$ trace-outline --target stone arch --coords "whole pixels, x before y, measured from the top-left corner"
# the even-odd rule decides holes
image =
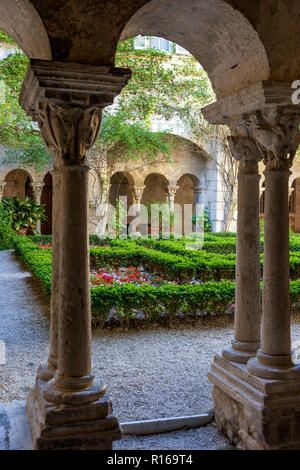
[[[42,20],[37,11],[29,0],[0,0],[0,29],[13,38],[19,46],[29,58],[34,58],[48,60],[52,59],[51,49],[48,35]]]
[[[133,192],[134,180],[132,176],[129,172],[123,171],[118,171],[113,174],[110,179],[109,202],[115,206],[117,199],[121,196],[127,196],[128,208],[133,202]]]
[[[52,176],[49,171],[44,177],[43,181],[44,185],[41,196],[41,204],[44,205],[45,210],[45,214],[47,218],[45,221],[41,222],[41,235],[48,235],[52,234],[52,208],[53,186],[53,181]]]
[[[144,184],[145,188],[144,189],[142,200],[142,204],[150,204],[154,202],[158,202],[162,203],[167,201],[168,191],[168,184],[169,182],[166,176],[160,173],[152,172],[145,177]]]
[[[120,37],[120,41],[140,35],[151,35],[165,38],[174,42],[185,48],[197,59],[207,72],[218,99],[233,92],[246,87],[253,83],[268,79],[270,74],[269,61],[263,44],[258,34],[245,16],[226,2],[222,0],[184,0],[151,0],[134,14],[125,26]]]
[[[26,197],[25,196],[33,197],[33,191],[30,185],[33,181],[31,174],[27,171],[19,168],[20,169],[14,169],[6,173],[4,180],[5,184],[3,195],[4,197],[8,197],[15,196],[22,200]]]
[[[187,174],[183,174],[177,181],[176,185],[178,188],[176,192],[175,199],[175,203],[180,204],[183,208],[185,204],[190,204],[194,205],[194,198],[195,194],[194,189],[199,183],[199,179],[195,175]]]

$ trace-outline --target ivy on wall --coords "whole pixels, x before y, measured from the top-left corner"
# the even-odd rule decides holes
[[[95,150],[99,157],[104,153],[106,159],[113,161],[120,160],[124,161],[142,159],[149,163],[154,162],[160,155],[167,160],[173,148],[178,144],[178,139],[171,138],[166,132],[152,132],[150,125],[152,117],[168,120],[176,116],[181,118],[190,128],[193,124],[193,114],[197,114],[202,106],[211,101],[213,96],[209,81],[204,71],[197,66],[198,62],[191,57],[183,58],[180,62],[169,67],[170,55],[161,51],[153,49],[140,51],[134,49],[132,40],[119,44],[116,59],[116,65],[130,67],[133,72],[133,77],[117,99],[117,107],[106,109],[102,128]],[[18,161],[24,163],[32,163],[41,168],[52,159],[41,138],[37,127],[19,106],[18,100],[28,63],[27,57],[22,52],[16,52],[0,62],[0,78],[6,85],[6,98],[4,103],[0,104],[0,144],[10,150],[5,150],[5,158],[7,162]],[[10,42],[14,41],[2,32],[0,39]]]

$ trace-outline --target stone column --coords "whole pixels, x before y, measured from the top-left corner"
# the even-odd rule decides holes
[[[6,183],[7,182],[2,182],[1,180],[0,185],[0,203],[3,197],[5,187]]]
[[[226,98],[222,101],[209,106],[204,113],[211,124],[229,124],[232,133],[236,124],[236,135],[248,139],[256,145],[265,163],[265,243],[263,285],[263,297],[261,329],[261,349],[245,364],[238,362],[230,356],[216,354],[208,376],[213,384],[214,415],[218,426],[238,448],[256,450],[284,450],[299,449],[300,435],[300,367],[292,364],[290,349],[289,261],[288,192],[288,179],[291,166],[298,147],[298,138],[300,119],[300,106],[291,105],[291,83],[284,83],[264,81]],[[238,246],[237,269],[244,256],[240,256],[241,243],[247,247],[247,239],[239,236]],[[245,295],[244,303],[237,312],[238,321],[244,311],[249,313]],[[239,201],[244,209],[256,195],[255,191],[250,197]],[[242,295],[241,288],[243,284],[237,279],[236,287],[237,296]],[[247,234],[247,228],[242,229],[239,222],[239,233]],[[238,340],[247,339],[245,330],[239,329],[246,336],[238,336]],[[243,192],[241,180],[239,176],[239,189]],[[249,175],[241,177],[247,182]],[[251,315],[256,315],[254,308]]]
[[[199,217],[204,209],[203,199],[203,195],[207,188],[200,186],[196,186],[192,189],[194,189],[194,213],[196,218],[195,231],[200,233],[203,232],[203,226],[197,222],[197,217]]]
[[[43,189],[45,185],[44,183],[30,183],[31,188],[32,186],[34,198],[36,203],[39,205],[41,204],[41,197]],[[41,233],[41,221],[39,220],[37,224],[36,230],[40,233]]]
[[[133,188],[134,197],[137,208],[136,217],[140,217],[141,211],[141,202],[143,194],[145,187],[145,185],[134,185]],[[140,235],[140,225],[138,225],[137,228],[137,234]]]
[[[300,117],[293,109],[273,108],[258,116],[254,135],[264,151],[265,177],[265,210],[264,243],[263,301],[262,329],[261,348],[257,353],[257,357],[250,360],[248,364],[248,370],[253,374],[266,379],[292,378],[300,375],[300,367],[293,367],[291,356],[290,318],[290,305],[289,282],[290,278],[289,265],[289,208],[288,203],[290,170],[297,148]]]
[[[259,346],[260,336],[261,305],[260,298],[260,243],[259,220],[259,184],[258,163],[261,157],[258,147],[251,139],[244,137],[237,137],[231,136],[229,140],[231,152],[234,158],[240,162],[238,173],[238,205],[237,228],[236,267],[235,321],[235,336],[230,349],[223,351],[223,357],[231,361],[242,363],[247,363],[249,359],[255,355]]]
[[[52,209],[52,279],[51,294],[50,317],[50,352],[48,362],[40,366],[37,373],[38,378],[44,381],[47,381],[53,378],[57,369],[58,345],[58,334],[59,290],[60,282],[59,269],[60,251],[59,253],[60,237],[60,229],[61,225],[60,218],[60,213],[61,201],[60,196],[61,178],[58,168],[54,168],[51,172],[53,186]]]
[[[53,321],[51,346],[48,368],[53,373],[57,364],[55,376],[46,382],[38,376],[36,386],[31,392],[27,402],[27,409],[34,445],[38,449],[111,449],[113,441],[122,437],[118,422],[112,413],[112,406],[103,380],[97,380],[92,373],[91,358],[91,306],[89,286],[88,205],[88,167],[85,156],[87,151],[95,143],[100,130],[103,107],[112,104],[114,98],[128,81],[130,74],[129,70],[104,67],[94,67],[45,61],[31,60],[20,98],[21,105],[39,124],[43,139],[56,158],[55,166],[56,184],[60,186],[54,206],[59,205],[57,220],[53,265],[54,287],[52,305]],[[57,81],[57,87],[52,86]]]
[[[179,188],[179,186],[173,185],[168,185],[167,190],[168,188],[168,194],[170,209],[170,218],[171,216],[170,225],[170,233],[173,234],[174,234],[174,220],[175,202],[175,198],[177,191]]]

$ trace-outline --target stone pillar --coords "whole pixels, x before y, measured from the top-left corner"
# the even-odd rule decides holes
[[[54,206],[59,205],[57,232],[53,261],[54,279],[58,279],[58,284],[53,286],[55,294],[52,303],[53,320],[57,326],[51,327],[52,338],[48,369],[52,371],[47,382],[38,376],[36,384],[27,401],[27,410],[35,449],[111,449],[113,441],[122,437],[117,418],[112,413],[112,406],[103,381],[95,379],[91,369],[91,312],[89,282],[88,211],[88,174],[89,168],[86,164],[86,152],[95,143],[100,130],[103,107],[112,104],[114,98],[128,81],[130,74],[129,70],[104,67],[94,67],[45,61],[31,60],[20,98],[21,105],[39,124],[42,136],[46,144],[56,157],[55,170],[57,178],[55,184],[60,186]],[[59,81],[59,87],[53,88],[54,81]],[[57,362],[57,371],[52,379],[53,374]]]
[[[179,186],[173,185],[168,185],[167,190],[168,188],[168,196],[170,208],[170,218],[171,216],[170,225],[170,233],[173,234],[174,234],[174,220],[175,202],[175,198],[177,191],[179,188]]]
[[[0,203],[3,197],[4,191],[6,183],[7,182],[0,181]]]
[[[133,187],[133,191],[135,202],[137,206],[137,208],[136,217],[140,217],[141,211],[141,202],[143,194],[145,187],[145,185],[134,185]],[[137,228],[137,234],[140,235],[140,225],[138,225]]]
[[[273,112],[261,117],[261,126],[265,129],[263,133],[255,131],[255,135],[259,143],[264,150],[265,178],[265,210],[264,243],[263,301],[262,330],[261,348],[258,352],[256,358],[248,362],[248,371],[262,378],[271,379],[300,376],[300,367],[293,367],[291,356],[290,316],[290,303],[289,284],[290,280],[289,257],[289,181],[290,171],[297,148],[296,142],[299,129],[300,117],[291,110],[275,109]]]
[[[261,158],[257,145],[249,138],[231,136],[229,140],[231,152],[234,158],[240,162],[238,173],[238,205],[237,228],[236,267],[235,321],[235,336],[230,349],[223,351],[223,357],[231,361],[242,363],[247,363],[249,359],[255,355],[259,346],[261,309],[260,294],[260,243],[259,220],[259,184],[258,163]]]
[[[61,202],[60,195],[61,179],[59,170],[55,168],[51,172],[53,187],[52,212],[52,281],[51,294],[50,317],[50,352],[48,362],[42,365],[38,368],[37,377],[43,381],[47,381],[53,378],[57,369],[58,345],[58,334],[59,290],[60,282],[59,269],[60,251],[59,253],[60,237],[60,229],[61,225],[60,218],[60,212]]]
[[[38,205],[41,205],[41,197],[43,189],[45,185],[44,183],[30,183],[30,185],[32,188],[35,201]],[[39,220],[37,224],[36,230],[40,233],[41,233],[41,221]]]

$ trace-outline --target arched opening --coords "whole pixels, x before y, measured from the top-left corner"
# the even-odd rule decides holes
[[[123,220],[123,223],[125,223],[125,214],[121,212],[126,211],[126,216],[127,232],[128,230],[128,226],[133,217],[128,217],[128,210],[134,202],[133,191],[133,185],[134,181],[132,177],[129,173],[125,172],[118,172],[113,174],[110,181],[109,198],[109,203],[117,209],[117,216]]]
[[[146,177],[144,183],[145,187],[143,193],[141,204],[148,205],[156,202],[163,203],[168,201],[168,181],[166,177],[160,174],[156,173],[152,173]]]
[[[187,0],[183,2],[179,0],[152,0],[138,10],[131,18],[123,30],[120,41],[140,35],[145,36],[155,36],[170,40],[186,49],[195,57],[208,73],[217,97],[225,96],[237,90],[244,88],[252,83],[268,79],[270,71],[268,58],[263,44],[258,34],[248,20],[237,10],[222,0]]]
[[[28,172],[22,169],[16,169],[9,172],[6,176],[4,180],[6,184],[4,190],[3,197],[10,197],[15,196],[19,199],[23,201],[26,196],[33,198],[33,191],[31,185],[32,179]]]
[[[112,205],[116,207],[119,199],[122,196],[127,197],[127,205],[128,207],[133,204],[133,194],[132,190],[133,184],[133,179],[129,173],[125,172],[118,172],[113,174],[110,180],[109,201]]]
[[[199,180],[196,176],[188,174],[184,174],[186,175],[181,176],[177,182],[178,189],[177,189],[175,197],[175,204],[181,205],[182,211],[182,234],[186,236],[184,224],[185,217],[185,211],[188,211],[192,205],[192,214],[195,215],[195,205],[201,202],[196,199],[198,193],[195,192],[195,187],[199,184]]]
[[[170,202],[168,201],[168,181],[166,177],[161,174],[157,173],[152,173],[145,178],[143,195],[141,201],[143,205],[147,207],[148,213],[148,233],[161,233],[162,229],[161,218],[158,214],[159,220],[155,221],[155,217],[151,211],[151,206]]]
[[[52,177],[49,171],[45,176],[43,181],[44,185],[41,196],[41,204],[44,205],[45,213],[47,219],[41,223],[41,235],[48,235],[52,234],[52,202],[53,186]]]

